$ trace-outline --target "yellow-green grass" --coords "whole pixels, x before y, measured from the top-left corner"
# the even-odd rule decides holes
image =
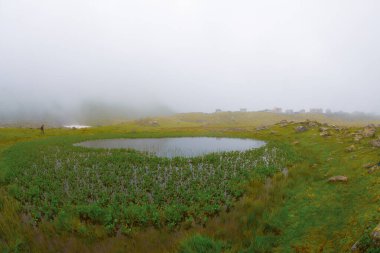
[[[53,252],[62,251],[85,252],[175,252],[181,248],[181,243],[192,235],[199,234],[210,237],[223,244],[222,250],[226,252],[347,252],[354,243],[361,237],[368,227],[373,227],[379,221],[380,181],[379,172],[369,173],[363,168],[363,164],[380,161],[380,151],[370,145],[370,137],[356,144],[356,150],[348,153],[345,148],[353,144],[353,138],[348,134],[358,129],[353,127],[340,131],[332,130],[332,137],[323,138],[316,127],[304,133],[295,133],[293,125],[283,127],[275,126],[263,131],[255,131],[255,127],[263,123],[248,121],[236,129],[233,123],[219,122],[207,124],[201,121],[190,124],[184,123],[173,124],[182,116],[178,115],[172,118],[158,119],[159,127],[140,125],[138,121],[112,126],[81,130],[48,129],[45,136],[32,129],[0,129],[0,147],[2,151],[18,142],[49,138],[53,136],[81,135],[90,138],[101,138],[111,133],[120,135],[132,132],[143,137],[155,135],[173,136],[180,135],[199,136],[242,136],[290,144],[302,159],[288,166],[289,173],[288,178],[279,173],[270,180],[253,180],[247,184],[245,194],[229,212],[223,212],[207,221],[204,226],[184,224],[177,230],[148,228],[133,232],[129,235],[107,235],[107,231],[99,225],[84,226],[80,220],[71,220],[74,232],[61,231],[51,222],[41,222],[36,229],[27,223],[20,204],[6,192],[6,182],[2,181],[0,200],[0,249],[12,251]],[[346,175],[349,179],[347,183],[328,184],[327,179],[335,175]],[[2,161],[0,172],[7,169]],[[0,156],[3,162],[3,151]],[[196,119],[198,115],[191,115]]]

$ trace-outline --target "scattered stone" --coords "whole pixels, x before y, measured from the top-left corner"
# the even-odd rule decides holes
[[[352,145],[348,147],[344,150],[347,152],[352,152],[356,150],[356,149],[355,145]]]
[[[376,129],[374,125],[368,125],[368,126],[364,128],[361,132],[363,136],[367,138],[371,138],[375,136],[376,132]]]
[[[359,246],[360,242],[358,241],[356,242],[355,243],[351,248],[351,252],[360,252]]]
[[[290,123],[286,120],[282,120],[277,124],[280,125],[282,127],[284,127],[288,125]]]
[[[264,188],[266,191],[266,192],[270,192],[268,191],[273,187],[272,180],[269,176],[265,181]]]
[[[222,131],[227,132],[242,132],[247,131],[245,129],[241,128],[226,128],[226,129]]]
[[[298,122],[297,123],[311,128],[324,126],[328,127],[327,123],[326,125],[325,125],[317,121],[312,121],[308,119],[307,120]],[[289,123],[294,123],[294,121],[290,121]]]
[[[371,174],[379,170],[380,168],[378,165],[377,165],[370,167],[368,170],[368,174]]]
[[[354,138],[355,143],[356,142],[360,142],[363,138],[363,136],[358,134],[356,134]]]
[[[289,173],[288,169],[286,167],[282,169],[281,168],[281,173],[282,173],[284,177],[288,177],[288,173]]]
[[[373,140],[372,142],[372,146],[376,147],[380,147],[380,139],[376,139],[378,140]]]
[[[329,128],[325,127],[320,127],[319,130],[321,132],[325,132],[329,130]]]
[[[338,132],[340,132],[344,130],[347,130],[347,128],[343,127],[339,127],[335,125],[331,125],[331,128]]]
[[[308,128],[304,126],[299,126],[295,128],[295,131],[298,133],[304,132],[308,130]]]
[[[158,121],[154,120],[155,121],[151,121],[150,124],[152,126],[159,126],[159,125]]]
[[[346,182],[348,181],[348,177],[347,176],[337,175],[339,176],[334,176],[328,179],[328,182]]]
[[[371,237],[373,241],[375,244],[376,245],[378,246],[380,243],[380,224],[378,224],[374,229],[371,234]]]
[[[145,119],[141,119],[143,120],[139,120],[136,122],[140,125],[145,126],[157,127],[160,126],[159,122],[157,120]]]
[[[294,124],[294,121],[282,120],[280,122],[275,125],[278,125],[282,127],[289,126],[287,125]]]
[[[32,224],[33,222],[33,218],[28,214],[23,213],[22,215],[21,213],[21,222],[24,224]]]
[[[309,127],[316,127],[320,125],[318,124],[320,123],[311,121],[310,123],[309,121],[309,125],[308,123]]]
[[[378,164],[374,163],[366,163],[368,164],[364,164],[363,167],[363,168],[368,169]]]
[[[296,145],[300,144],[299,143],[299,141],[295,141],[291,144]]]
[[[320,135],[322,137],[327,137],[332,135],[327,131],[323,131],[325,132],[321,132]]]
[[[259,126],[261,127],[257,127],[256,130],[259,131],[266,130],[269,128],[266,126]]]

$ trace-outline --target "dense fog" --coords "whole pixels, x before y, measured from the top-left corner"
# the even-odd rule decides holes
[[[355,1],[351,0],[290,1],[270,0],[265,1],[177,0],[101,1],[97,0],[67,1],[35,0],[0,0],[0,122],[53,120],[61,123],[90,122],[97,119],[110,120],[193,111],[212,112],[217,108],[224,110],[238,110],[244,108],[255,110],[277,107],[296,110],[314,108],[330,109],[336,111],[380,113],[380,46],[380,2],[376,0]]]

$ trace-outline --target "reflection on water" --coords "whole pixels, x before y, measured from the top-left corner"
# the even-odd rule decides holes
[[[214,152],[237,151],[243,151],[264,146],[266,142],[249,139],[227,138],[198,137],[183,137],[179,138],[151,138],[129,139],[111,139],[88,141],[76,144],[76,146],[95,148],[120,149],[132,149],[152,153],[160,157],[174,157],[178,156],[187,157],[194,157]]]

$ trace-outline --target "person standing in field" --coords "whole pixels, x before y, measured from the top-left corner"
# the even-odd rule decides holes
[[[41,132],[41,134],[45,135],[43,134],[45,134],[44,128],[44,124],[42,124],[40,128]]]

